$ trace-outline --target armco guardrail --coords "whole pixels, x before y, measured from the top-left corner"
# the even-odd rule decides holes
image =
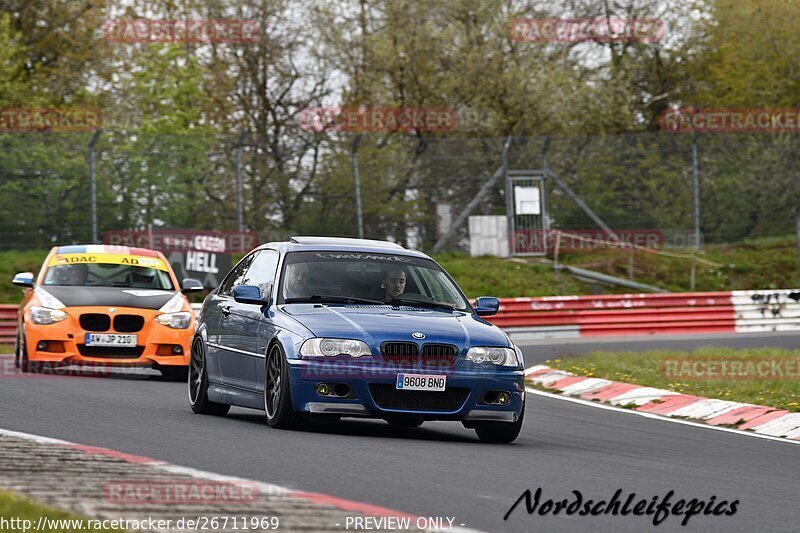
[[[517,338],[575,337],[597,335],[643,335],[673,333],[702,333],[800,330],[800,290],[790,289],[771,290],[689,293],[574,296],[502,299],[500,312],[488,320],[513,334]]]
[[[0,304],[0,343],[14,343],[16,339],[16,323],[18,306],[16,305]]]
[[[679,333],[752,332],[800,330],[800,289],[777,289],[769,290],[687,293],[539,297],[535,298],[502,298],[500,312],[489,320],[519,338],[574,337],[596,335],[639,335]],[[14,343],[16,334],[16,305],[0,305],[0,343]],[[200,304],[193,304],[196,313],[200,310]]]

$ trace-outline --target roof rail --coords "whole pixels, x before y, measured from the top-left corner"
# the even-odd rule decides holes
[[[350,246],[373,247],[381,247],[397,249],[405,249],[395,242],[366,239],[331,237],[309,236],[295,236],[290,238],[290,242],[302,245],[339,245]]]

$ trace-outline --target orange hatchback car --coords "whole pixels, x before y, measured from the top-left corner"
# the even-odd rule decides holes
[[[44,367],[62,365],[87,365],[151,367],[174,379],[186,379],[189,362],[189,347],[196,321],[189,301],[184,293],[203,290],[202,282],[188,277],[179,284],[165,256],[157,251],[138,248],[98,245],[72,245],[52,248],[38,275],[29,272],[16,274],[13,283],[24,288],[24,297],[19,308],[15,360],[18,367],[25,372],[35,372]]]

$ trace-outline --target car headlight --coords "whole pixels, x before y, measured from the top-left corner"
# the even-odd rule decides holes
[[[328,356],[332,357],[340,355],[347,355],[354,358],[371,355],[371,352],[367,344],[362,341],[349,339],[318,338],[314,338],[306,341],[301,347],[300,354],[306,356]]]
[[[30,308],[30,315],[34,324],[41,325],[49,325],[66,319],[68,316],[64,311],[57,309],[52,309],[44,307],[35,306]]]
[[[510,348],[494,347],[472,347],[468,352],[465,358],[466,361],[470,361],[477,364],[481,364],[486,362],[490,362],[498,366],[508,366],[515,367],[519,365],[515,350]]]
[[[165,326],[175,329],[184,329],[188,328],[191,322],[191,313],[187,312],[179,312],[175,313],[167,313],[159,315],[155,318],[157,322]]]

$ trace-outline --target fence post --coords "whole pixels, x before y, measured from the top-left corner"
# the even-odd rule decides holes
[[[695,244],[695,250],[700,250],[700,205],[699,188],[698,165],[698,135],[695,131],[692,138],[692,161],[693,183],[693,214],[694,222]]]
[[[800,207],[798,207],[796,211],[795,218],[796,226],[797,242],[798,264],[798,275],[800,279]]]
[[[242,178],[241,171],[241,153],[242,145],[249,131],[245,130],[241,135],[238,140],[235,147],[235,160],[236,194],[237,222],[238,231],[240,234],[244,231],[243,218]]]
[[[94,134],[89,143],[88,148],[89,177],[90,185],[90,207],[91,229],[91,241],[93,244],[98,242],[97,235],[97,209],[96,186],[94,148],[102,132],[102,129],[97,129]]]
[[[493,175],[485,182],[477,193],[460,213],[446,233],[437,240],[431,251],[432,255],[438,253],[466,220],[474,209],[492,189],[495,185],[498,179],[505,174],[506,166],[502,162]],[[507,153],[514,137],[508,136],[504,144],[501,156],[501,161],[507,161]],[[510,246],[510,251],[513,256],[513,246]]]
[[[633,280],[635,276],[634,273],[635,275],[634,267],[635,269],[634,260],[635,248],[631,244],[630,248],[629,263],[629,278]]]
[[[559,270],[559,257],[561,237],[561,231],[556,229],[556,241],[554,249],[554,270]]]
[[[355,186],[357,226],[358,228],[358,238],[363,239],[364,237],[363,218],[361,196],[361,189],[358,156],[358,150],[361,138],[361,134],[357,134],[353,142],[352,153],[352,163]]]

